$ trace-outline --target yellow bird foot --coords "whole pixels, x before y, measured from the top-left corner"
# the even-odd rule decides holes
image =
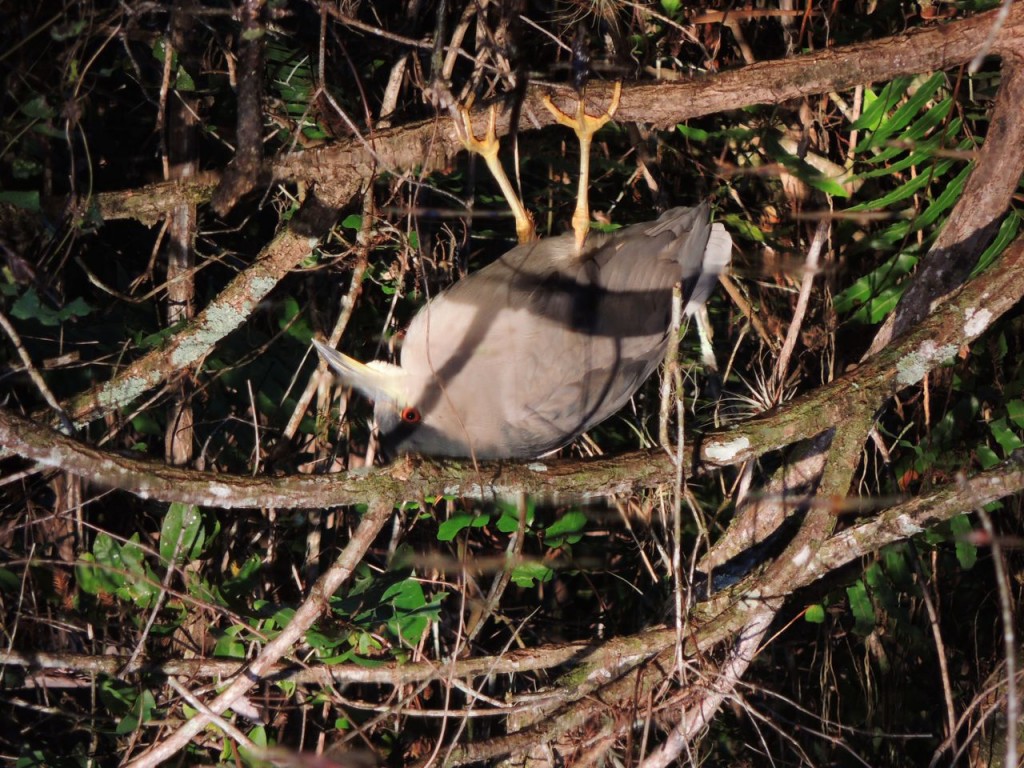
[[[496,131],[496,108],[493,104],[489,110],[489,117],[488,126],[483,139],[477,139],[474,130],[470,111],[468,107],[460,105],[457,109],[462,121],[462,130],[458,131],[460,138],[467,150],[480,155],[486,159],[493,156],[497,156],[500,146]]]
[[[580,174],[577,198],[577,206],[572,219],[575,238],[577,256],[582,256],[590,226],[590,220],[588,194],[589,186],[589,165],[590,149],[593,135],[611,119],[618,108],[621,95],[621,82],[615,82],[610,106],[600,116],[592,116],[586,113],[585,94],[580,94],[575,115],[570,115],[556,106],[549,95],[544,95],[543,102],[559,124],[571,128],[577,135],[580,145]]]
[[[556,105],[549,94],[543,95],[543,102],[559,124],[574,130],[581,142],[590,140],[595,132],[606,124],[614,115],[618,108],[621,95],[621,82],[616,82],[613,87],[612,98],[608,108],[599,116],[592,116],[586,113],[585,102],[585,96],[581,95],[578,101],[575,115],[570,115]]]
[[[462,121],[462,130],[457,131],[466,149],[483,157],[492,175],[502,191],[516,220],[517,241],[522,244],[536,239],[535,227],[532,216],[525,208],[503,168],[498,157],[500,145],[496,130],[497,109],[495,105],[490,106],[488,124],[483,138],[479,139],[475,136],[469,109],[463,106],[457,107]]]

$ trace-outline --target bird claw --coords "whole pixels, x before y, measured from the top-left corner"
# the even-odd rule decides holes
[[[462,121],[463,130],[459,132],[462,141],[467,150],[480,155],[486,159],[497,156],[500,144],[496,131],[496,106],[492,104],[489,110],[489,120],[483,139],[476,138],[473,126],[469,107],[460,105],[458,111]]]
[[[613,117],[618,108],[621,95],[621,82],[616,82],[613,87],[613,92],[610,104],[601,115],[595,116],[587,114],[586,109],[585,96],[581,94],[577,102],[576,115],[570,115],[555,104],[549,94],[544,94],[543,103],[558,123],[566,127],[573,129],[582,142],[589,139]]]
[[[483,139],[478,139],[474,132],[469,107],[459,105],[458,110],[462,123],[462,129],[458,131],[458,121],[456,125],[460,138],[468,151],[481,155],[502,191],[515,218],[518,243],[525,243],[534,240],[536,236],[534,223],[531,214],[526,210],[503,168],[498,156],[500,145],[496,130],[497,109],[495,105],[491,105],[487,127]]]

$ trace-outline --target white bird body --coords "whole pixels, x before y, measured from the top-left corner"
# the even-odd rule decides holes
[[[373,364],[365,367],[319,344],[318,348],[344,380],[376,400],[375,415],[386,454],[410,453],[483,459],[538,456],[560,447],[617,412],[658,366],[667,346],[673,287],[679,282],[689,286],[687,312],[702,303],[729,262],[732,241],[720,224],[711,225],[708,204],[693,208],[674,208],[654,221],[634,225],[609,234],[591,232],[580,256],[571,235],[533,241],[517,246],[490,265],[466,277],[428,302],[411,321],[401,349],[401,366]]]

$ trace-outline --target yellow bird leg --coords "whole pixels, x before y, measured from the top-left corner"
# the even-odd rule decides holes
[[[477,139],[474,133],[470,113],[466,107],[459,107],[464,129],[460,134],[466,149],[480,155],[484,159],[490,172],[498,184],[509,205],[516,220],[516,230],[519,243],[525,243],[535,239],[535,227],[532,217],[521,202],[498,157],[500,145],[496,132],[496,107],[492,105],[489,112],[488,126],[483,139]]]
[[[604,113],[598,116],[587,115],[585,105],[585,95],[581,94],[578,102],[575,116],[569,115],[554,104],[550,96],[545,94],[543,98],[544,104],[559,124],[573,129],[579,140],[581,154],[577,204],[572,220],[575,236],[577,256],[582,254],[590,225],[589,202],[589,177],[590,149],[593,135],[611,119],[618,107],[621,94],[621,82],[615,82],[611,103]]]

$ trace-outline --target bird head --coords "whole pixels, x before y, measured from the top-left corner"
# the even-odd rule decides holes
[[[381,451],[387,459],[409,452],[453,456],[466,456],[471,454],[463,443],[451,437],[453,430],[445,425],[452,419],[443,404],[424,410],[418,405],[428,384],[418,380],[400,366],[382,361],[375,361],[364,364],[314,340],[313,345],[342,382],[374,401],[374,419],[378,429]]]

